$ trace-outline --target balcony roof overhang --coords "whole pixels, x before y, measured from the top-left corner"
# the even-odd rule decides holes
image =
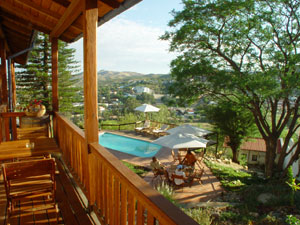
[[[14,55],[30,47],[35,36],[33,31],[39,31],[47,34],[53,38],[57,38],[68,43],[74,42],[83,36],[83,21],[82,13],[85,0],[79,0],[0,0],[0,38],[4,40],[7,57]],[[134,5],[142,0],[97,0],[98,10],[98,27]],[[25,53],[14,58],[14,61],[21,64],[25,64],[27,60],[28,52]]]

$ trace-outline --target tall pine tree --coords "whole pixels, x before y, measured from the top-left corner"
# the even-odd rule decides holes
[[[36,39],[35,44],[35,48],[30,52],[27,65],[17,65],[16,79],[17,91],[17,101],[21,107],[25,107],[30,102],[34,100],[34,99],[41,100],[48,110],[52,110],[51,101],[52,103],[51,80],[51,45],[49,41],[48,35],[43,34],[39,34]],[[75,75],[79,70],[79,66],[74,58],[75,49],[69,48],[66,43],[59,41],[58,46],[59,55],[58,72],[59,70],[58,79],[59,85],[58,89],[59,93],[59,110],[64,113],[70,118],[75,114],[83,114],[83,109],[75,103],[83,103],[82,89],[76,85],[79,81],[79,77]]]

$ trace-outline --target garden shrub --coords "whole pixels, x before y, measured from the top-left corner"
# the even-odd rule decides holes
[[[184,212],[191,217],[197,222],[202,225],[208,225],[212,224],[212,220],[211,213],[209,209],[203,209],[200,208],[196,209],[184,209]]]

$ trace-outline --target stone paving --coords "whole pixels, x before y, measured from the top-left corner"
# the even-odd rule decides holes
[[[220,196],[224,191],[219,180],[215,177],[207,166],[203,162],[202,165],[204,168],[204,173],[202,177],[202,185],[196,180],[191,187],[186,187],[175,190],[175,198],[179,203],[184,204],[188,207],[192,207],[196,205],[201,202],[206,202],[213,201],[215,198]],[[116,151],[110,150],[110,152],[120,159],[131,163],[137,165],[148,167],[151,161],[151,158],[146,158],[136,157],[131,155]],[[171,149],[164,147],[156,154],[157,159],[167,167],[169,167],[173,164],[173,159],[171,153]],[[152,142],[155,139],[151,137],[145,137],[141,135],[138,135],[131,131],[113,131],[113,133],[133,138],[140,139]],[[144,177],[144,180],[154,187],[158,185],[161,181],[159,177],[155,178],[152,182],[153,174],[154,173],[150,172]],[[173,151],[177,154],[176,150]]]

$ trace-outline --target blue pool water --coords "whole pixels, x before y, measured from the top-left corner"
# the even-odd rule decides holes
[[[142,157],[152,157],[160,150],[162,146],[148,142],[127,137],[113,134],[109,133],[104,133],[99,135],[99,144],[107,148],[118,151],[137,156]]]

